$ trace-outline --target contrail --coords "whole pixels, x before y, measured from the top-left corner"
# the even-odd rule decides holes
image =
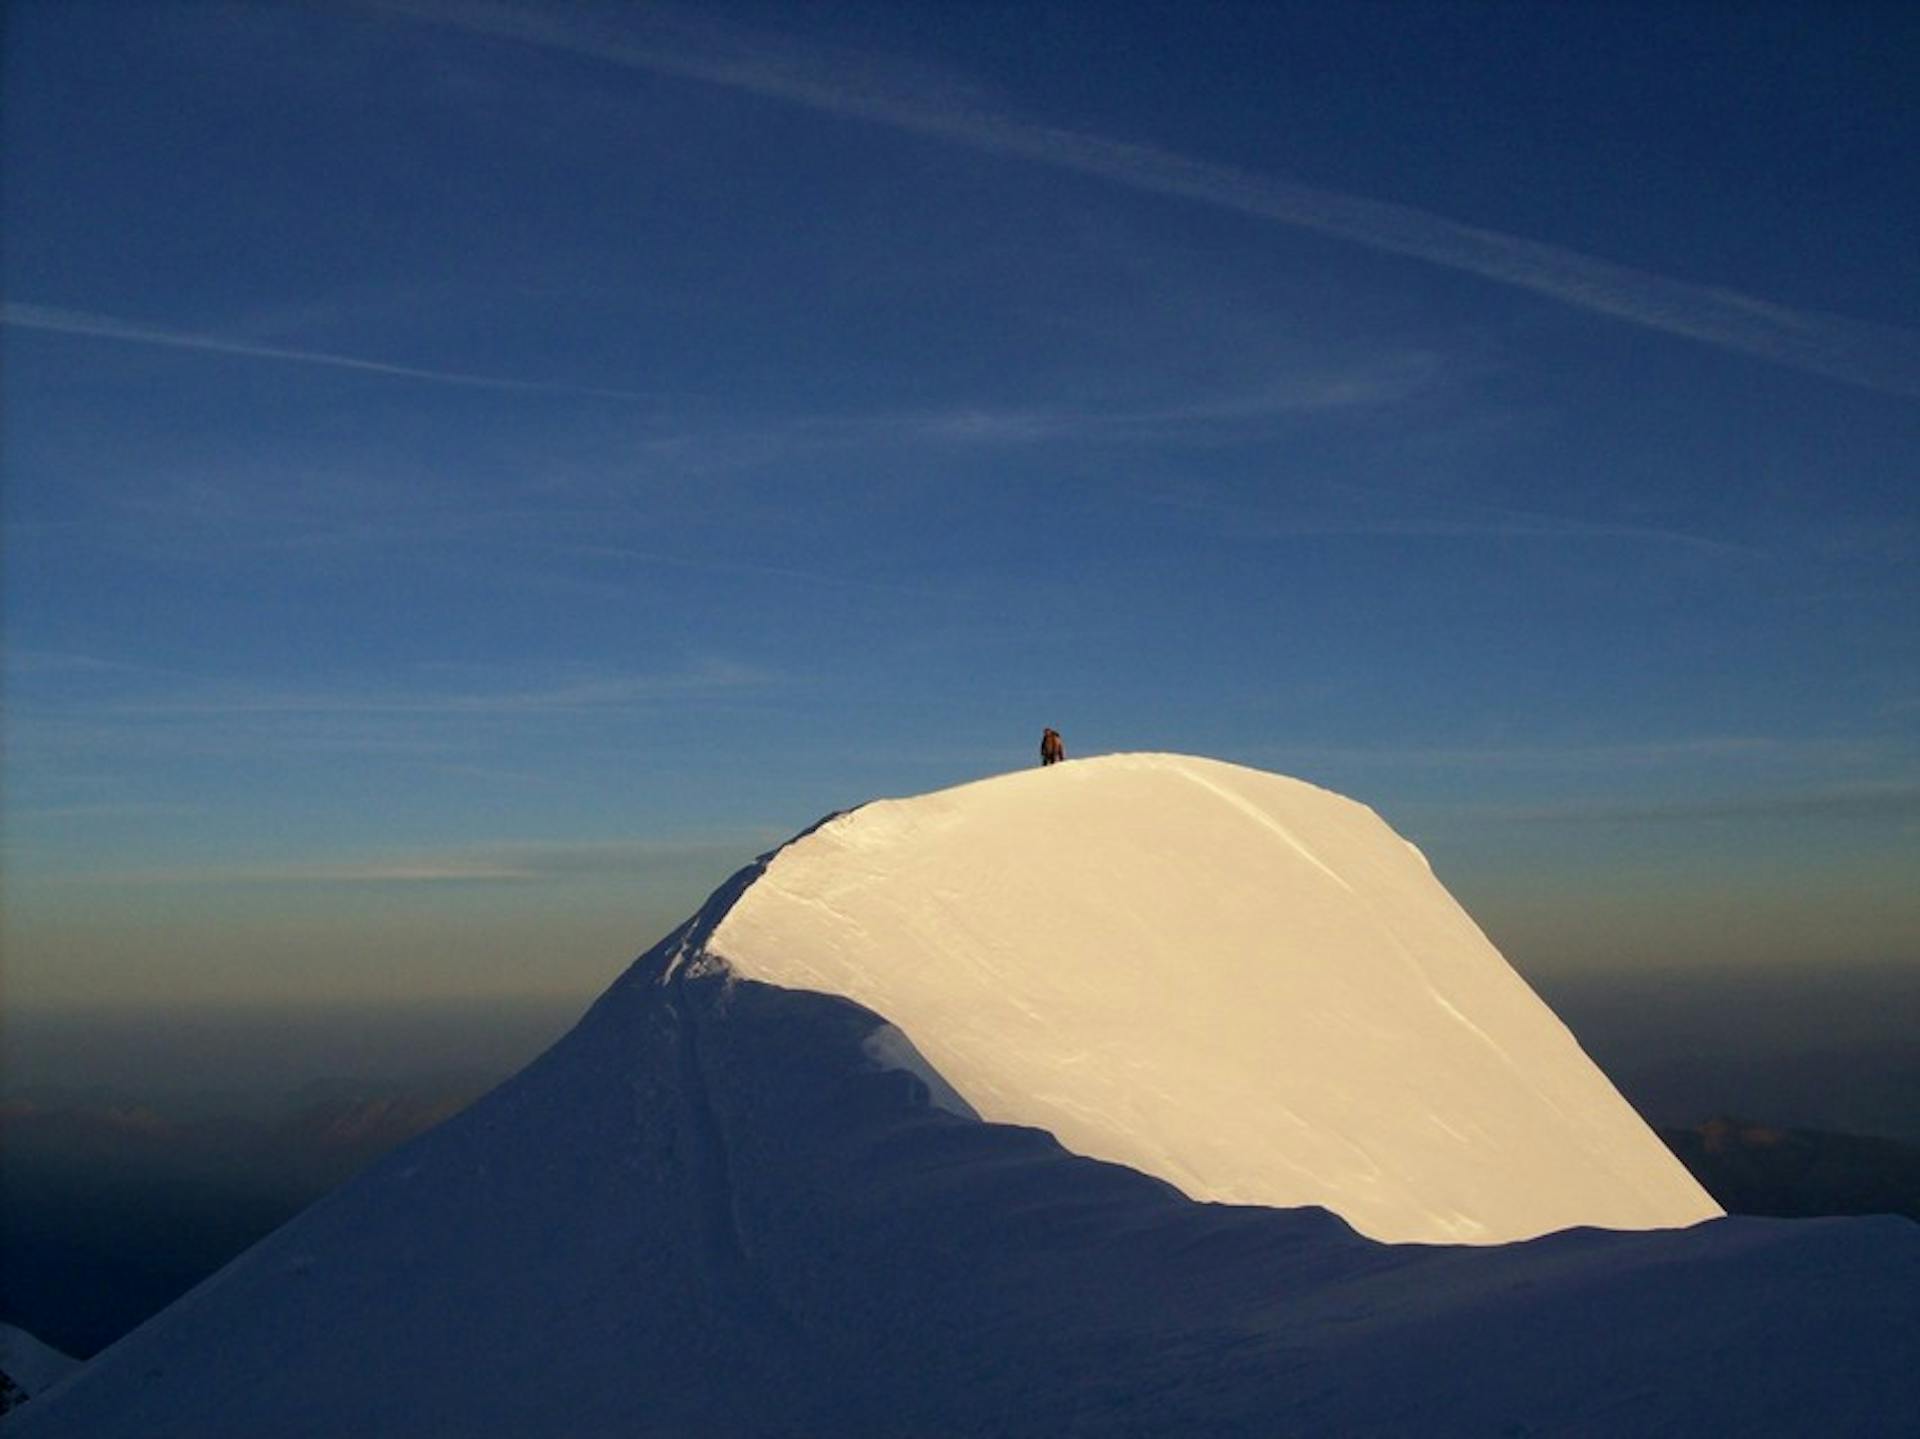
[[[1098,178],[1139,191],[1196,201],[1482,277],[1605,316],[1871,389],[1920,396],[1920,333],[1819,311],[1792,308],[1729,290],[1674,279],[1564,248],[1458,222],[1413,207],[1320,189],[1139,144],[1022,120],[947,88],[908,87],[871,60],[831,57],[765,38],[680,33],[659,42],[631,39],[574,8],[553,16],[503,4],[479,3],[452,8],[426,0],[391,0],[377,8],[467,32],[518,41],[631,69],[690,79]]]
[[[582,386],[562,382],[530,381],[408,366],[335,353],[268,346],[203,334],[136,325],[112,317],[24,303],[0,304],[0,323],[8,327],[237,356],[353,370],[434,383],[519,392],[565,394],[624,399],[653,399],[640,392]]]

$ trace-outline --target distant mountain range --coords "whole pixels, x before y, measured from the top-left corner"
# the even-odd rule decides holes
[[[1781,1217],[1810,1217],[1830,1215],[1898,1214],[1920,1221],[1920,1147],[1883,1139],[1803,1129],[1780,1129],[1720,1116],[1687,1130],[1668,1128],[1657,1131],[1679,1159],[1729,1213]]]
[[[379,1092],[341,1082],[311,1086],[290,1097],[282,1113],[266,1118],[223,1117],[179,1119],[145,1103],[50,1104],[17,1098],[0,1104],[0,1131],[20,1150],[61,1156],[68,1160],[142,1158],[150,1164],[164,1156],[213,1176],[223,1171],[269,1186],[305,1191],[338,1183],[373,1158],[464,1108],[486,1085]]]
[[[132,1328],[371,1162],[465,1107],[486,1086],[463,1081],[457,1086],[375,1093],[346,1084],[315,1085],[289,1097],[281,1113],[267,1118],[205,1117],[184,1120],[142,1103],[37,1103],[17,1099],[0,1105],[0,1308],[0,1320],[20,1325],[70,1353],[87,1357]]]

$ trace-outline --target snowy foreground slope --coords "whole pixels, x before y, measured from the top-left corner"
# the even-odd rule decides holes
[[[1295,780],[1210,760],[1164,755],[1118,755],[1026,772],[910,800],[874,803],[830,821],[781,852],[718,924],[706,947],[740,976],[846,996],[888,1017],[980,1117],[1045,1128],[1072,1151],[1157,1174],[1193,1198],[1278,1206],[1325,1205],[1373,1239],[1500,1242],[1585,1224],[1614,1228],[1678,1227],[1721,1213],[1434,877],[1423,857],[1363,805]]]
[[[1207,882],[1168,850],[1174,795],[1203,779],[1231,795],[1177,821],[1182,854],[1267,849],[1243,880],[1272,887],[1312,919],[1274,961],[1353,943],[1349,926],[1370,924],[1409,953],[1350,987],[1383,986],[1382,1016],[1328,974],[1279,992],[1295,1007],[1317,1003],[1363,1053],[1373,1025],[1432,1044],[1446,1101],[1345,1068],[1351,1106],[1261,1092],[1368,1152],[1383,1174],[1400,1169],[1384,1089],[1485,1143],[1488,1161],[1535,1174],[1516,1120],[1462,1114],[1471,1063],[1427,1032],[1430,1008],[1505,1056],[1483,1072],[1553,1100],[1578,1138],[1556,1151],[1636,1194],[1653,1181],[1609,1123],[1580,1116],[1593,1084],[1533,1071],[1580,1056],[1520,986],[1515,999],[1422,925],[1449,911],[1398,868],[1421,863],[1363,809],[1300,787],[1198,761],[1116,756],[836,818],[728,882],[699,915],[640,959],[551,1051],[489,1096],[333,1194],[5,1422],[8,1435],[658,1435],[1907,1434],[1920,1407],[1920,1228],[1904,1220],[1708,1220],[1686,1228],[1578,1229],[1506,1244],[1385,1244],[1325,1210],[1196,1202],[1153,1173],[1070,1153],[1045,1131],[957,1114],[1087,1111],[1076,1144],[1137,1139],[1139,1166],[1171,1166],[1194,1188],[1237,1183],[1220,1147],[1186,1141],[1214,1124],[1220,1076],[1184,1076],[1170,1032],[1233,1031],[1243,1020],[1197,1007],[1206,984],[1148,978],[1143,965],[1233,976],[1210,1003],[1271,1004],[1245,957],[1191,950],[1159,927],[1220,926],[1157,887]],[[1054,968],[1017,989],[1029,1027],[915,974],[970,963],[1004,986],[1036,932],[1002,933],[967,896],[993,887],[965,856],[1020,846],[1007,824],[1037,823],[1027,792],[1083,814],[1045,861],[1054,897],[1094,883],[1084,858],[1111,865],[1112,939],[1145,928],[1091,987],[1103,1028],[1059,969],[1080,922],[1043,932]],[[1109,1076],[1091,1091],[997,1062],[991,1050],[1046,1041]],[[890,988],[894,1024],[840,992],[828,962]],[[1407,1178],[1377,1215],[1433,1213],[1439,1204]],[[773,984],[782,912],[792,905],[796,972]],[[1360,897],[1331,909],[1305,887],[1308,870]],[[1315,1176],[1341,1204],[1364,1192],[1338,1165]],[[858,877],[897,862],[893,909]],[[1151,782],[1156,813],[1097,799]],[[945,843],[954,857],[921,875],[910,854]],[[956,899],[946,908],[900,898],[914,883]],[[1139,1076],[1088,1037],[1141,1051]],[[1119,854],[1130,846],[1164,858],[1143,869]]]
[[[0,1412],[5,1412],[11,1403],[45,1391],[78,1369],[78,1361],[46,1344],[35,1336],[14,1326],[0,1323]]]

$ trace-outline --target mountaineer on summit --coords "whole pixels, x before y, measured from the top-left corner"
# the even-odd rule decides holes
[[[1043,766],[1051,765],[1065,759],[1064,748],[1060,734],[1052,728],[1044,728],[1040,749],[1041,761]]]

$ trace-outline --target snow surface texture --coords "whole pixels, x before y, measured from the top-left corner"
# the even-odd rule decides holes
[[[1167,755],[1118,755],[1063,764],[911,799],[874,803],[825,823],[780,852],[719,923],[706,947],[741,977],[845,996],[889,1018],[970,1108],[986,1120],[1043,1127],[1072,1151],[1160,1176],[1194,1199],[1281,1206],[1324,1205],[1373,1239],[1499,1243],[1580,1225],[1635,1229],[1686,1225],[1721,1213],[1434,877],[1423,857],[1364,806],[1296,780],[1209,760]]]
[[[10,1325],[0,1324],[0,1371],[11,1379],[28,1398],[40,1394],[79,1368],[79,1361],[53,1348],[26,1331]]]
[[[1159,1177],[1069,1153],[1043,1130],[965,1118],[960,1094],[935,1104],[917,1039],[851,999],[743,978],[710,942],[779,858],[737,874],[696,917],[634,964],[572,1032],[520,1075],[315,1206],[6,1422],[8,1436],[331,1435],[743,1435],[1908,1434],[1920,1404],[1920,1228],[1900,1219],[1817,1221],[1714,1220],[1683,1229],[1575,1230],[1506,1245],[1378,1244],[1321,1208],[1280,1209],[1194,1202]],[[1353,884],[1346,856],[1310,829],[1295,836]]]

